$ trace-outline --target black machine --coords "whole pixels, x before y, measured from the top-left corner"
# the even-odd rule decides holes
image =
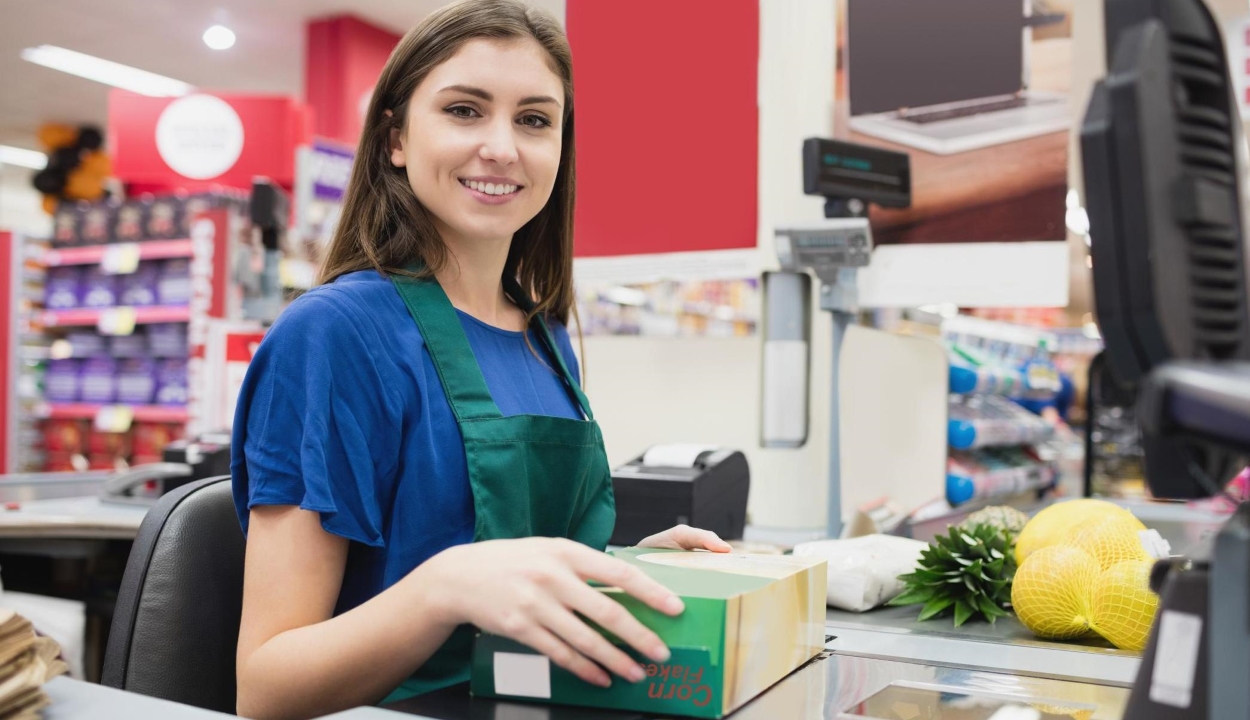
[[[692,464],[684,465],[658,465],[644,463],[645,454],[612,471],[617,517],[610,545],[633,546],[644,538],[684,523],[715,532],[724,540],[741,539],[744,531],[749,484],[749,468],[744,454],[735,450],[710,450],[698,453]]]
[[[911,199],[910,155],[880,148],[821,138],[808,138],[803,143],[803,166],[804,194],[826,197],[825,217],[866,217],[869,202],[876,203],[884,207],[900,208],[909,207]]]
[[[1094,89],[1082,128],[1082,148],[1098,319],[1106,345],[1105,357],[1114,380],[1138,393],[1147,483],[1157,497],[1183,498],[1214,495],[1237,468],[1238,453],[1250,452],[1250,309],[1240,187],[1241,122],[1218,24],[1201,0],[1106,0],[1107,75]],[[1236,720],[1250,718],[1250,508],[1243,504],[1216,536],[1211,556],[1159,563],[1151,579],[1162,600],[1126,715],[1135,720],[1207,719]]]

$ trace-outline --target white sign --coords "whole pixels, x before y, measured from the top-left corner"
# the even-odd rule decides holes
[[[163,111],[156,125],[156,142],[159,153],[169,167],[188,179],[205,180],[218,177],[232,168],[241,155],[244,144],[244,132],[242,123],[236,111],[222,99],[210,95],[194,94],[173,101]]]

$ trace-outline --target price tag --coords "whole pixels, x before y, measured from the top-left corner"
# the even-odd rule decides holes
[[[101,268],[104,273],[113,275],[132,274],[137,270],[140,258],[140,251],[137,243],[125,243],[107,246],[101,261]]]
[[[112,433],[123,433],[130,430],[134,417],[133,408],[126,406],[103,406],[97,412],[94,419],[94,427],[96,431]]]
[[[137,319],[137,313],[133,307],[119,307],[102,310],[97,323],[97,329],[102,335],[123,336],[133,335]]]

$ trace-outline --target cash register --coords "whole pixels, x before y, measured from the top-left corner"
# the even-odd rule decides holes
[[[683,524],[715,532],[724,540],[741,539],[744,531],[749,484],[749,466],[741,451],[694,445],[676,444],[655,446],[612,472],[617,518],[610,545],[632,546],[646,537]]]

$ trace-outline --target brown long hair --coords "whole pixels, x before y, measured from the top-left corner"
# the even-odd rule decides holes
[[[565,99],[560,163],[551,196],[541,211],[514,234],[505,268],[505,277],[514,277],[535,306],[527,311],[527,320],[540,313],[567,325],[570,312],[576,313],[572,276],[575,163],[572,62],[568,41],[558,22],[546,12],[513,0],[468,0],[439,9],[409,31],[393,51],[382,72],[370,102],[339,221],[317,281],[326,284],[346,273],[372,268],[387,274],[403,274],[405,266],[417,260],[426,266],[421,275],[432,276],[448,263],[448,252],[433,223],[430,212],[416,199],[403,168],[394,167],[388,158],[391,129],[405,130],[407,105],[415,89],[434,67],[451,58],[468,40],[533,38],[548,52],[553,70],[563,81]]]

